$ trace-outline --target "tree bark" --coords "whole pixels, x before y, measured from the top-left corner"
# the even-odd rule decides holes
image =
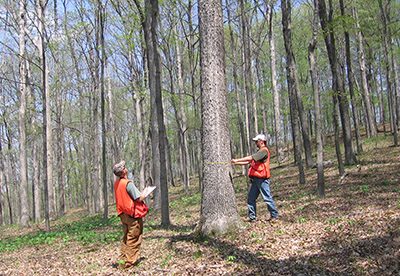
[[[298,76],[295,58],[292,47],[291,20],[291,0],[282,0],[282,21],[284,41],[286,53],[287,61],[287,65],[288,75],[291,79],[288,92],[293,94],[293,99],[297,102],[293,106],[298,109],[297,113],[300,119],[301,129],[301,134],[302,134],[305,153],[306,164],[307,168],[311,168],[313,164],[311,148],[311,142],[309,134],[310,134],[309,125],[305,114]]]
[[[201,213],[200,220],[195,231],[206,235],[215,234],[221,234],[226,232],[230,229],[236,229],[240,224],[240,219],[238,215],[234,188],[230,178],[231,168],[229,160],[231,159],[230,146],[229,123],[227,101],[227,92],[225,80],[224,42],[222,14],[222,5],[221,0],[200,0],[198,6],[199,12],[200,34],[200,52],[201,88],[203,133],[202,146],[204,159],[203,172],[204,177],[203,182]]]
[[[50,232],[50,216],[54,216],[56,214],[55,205],[55,199],[53,179],[53,154],[52,131],[51,113],[50,96],[48,81],[48,73],[45,48],[45,41],[44,23],[46,4],[43,0],[37,0],[36,6],[38,15],[39,45],[38,45],[40,57],[40,64],[42,71],[42,84],[43,106],[43,114],[44,144],[43,146],[44,160],[43,164],[46,171],[44,175],[44,204],[46,227],[46,232]]]
[[[390,0],[386,0],[383,6],[382,0],[378,0],[379,5],[383,27],[382,31],[383,31],[382,35],[384,47],[385,68],[386,78],[386,82],[387,86],[386,88],[388,97],[388,101],[390,118],[390,123],[394,142],[394,146],[399,146],[398,139],[398,133],[397,126],[395,118],[395,106],[392,87],[392,71],[390,67],[390,63],[389,52],[390,48],[389,41],[390,41],[387,23],[391,21],[388,18],[389,14],[388,10],[390,6]]]
[[[146,52],[149,76],[149,81],[151,104],[151,122],[152,144],[153,170],[153,178],[156,184],[160,188],[155,190],[154,197],[155,209],[161,209],[161,224],[166,227],[170,225],[168,192],[166,162],[166,135],[164,121],[164,114],[162,102],[161,85],[161,64],[158,47],[158,38],[157,34],[158,28],[158,19],[159,13],[158,0],[145,0],[145,9],[142,11],[140,4],[137,0],[134,0],[138,8],[142,21],[146,45]]]
[[[314,0],[314,14],[312,27],[313,29],[312,35],[312,39],[310,43],[308,48],[310,68],[310,75],[311,79],[314,98],[315,120],[315,131],[317,150],[317,193],[320,198],[325,196],[324,168],[323,162],[324,156],[323,144],[322,123],[322,116],[320,99],[320,95],[316,71],[316,67],[315,50],[317,41],[318,29],[318,0]]]
[[[119,159],[116,136],[117,134],[115,130],[115,124],[114,111],[113,94],[111,86],[111,78],[109,72],[109,65],[108,60],[106,60],[106,64],[107,86],[107,99],[109,108],[108,109],[108,113],[109,123],[107,132],[110,140],[110,155],[111,164],[116,164]],[[112,197],[112,202],[115,203],[115,194],[114,194],[112,185],[111,184],[109,188],[110,190],[110,194]],[[141,147],[140,140],[138,140],[139,146],[140,147]],[[114,175],[114,179],[116,180],[116,178]]]
[[[268,6],[268,20],[269,24],[268,35],[270,47],[270,56],[271,78],[271,87],[273,95],[274,110],[275,124],[275,132],[277,152],[277,159],[279,166],[284,159],[285,158],[283,150],[283,144],[282,123],[280,109],[280,94],[277,87],[278,87],[277,83],[276,60],[275,40],[274,35],[274,24],[273,17],[274,13],[273,8],[274,10],[274,5],[273,1],[269,1]]]
[[[100,50],[98,54],[100,62],[100,85],[101,107],[101,123],[102,133],[101,137],[102,147],[102,170],[103,210],[103,224],[107,223],[108,217],[108,182],[107,171],[110,166],[107,165],[107,139],[106,116],[106,108],[105,85],[105,66],[107,58],[105,52],[104,29],[105,19],[104,15],[105,11],[105,7],[103,5],[102,0],[99,0],[97,4],[98,14],[97,13],[99,24],[98,26],[99,30],[99,36]]]
[[[180,156],[179,160],[180,162],[180,166],[181,182],[186,194],[189,194],[190,183],[189,179],[188,166],[188,156],[187,133],[187,118],[185,110],[184,89],[183,75],[182,66],[182,56],[178,40],[176,46],[176,54],[177,58],[176,62],[178,85],[178,102],[176,110],[177,117],[178,131],[179,150]]]
[[[335,39],[333,27],[332,8],[331,0],[329,0],[330,5],[329,14],[329,20],[327,19],[325,0],[319,0],[319,14],[321,26],[324,33],[324,37],[329,59],[332,75],[332,84],[334,95],[338,100],[339,104],[344,142],[345,156],[345,164],[350,165],[357,163],[357,160],[354,151],[352,137],[351,123],[348,107],[348,102],[346,92],[345,92],[343,76],[341,72],[339,63],[337,59],[337,53],[335,43]]]
[[[19,74],[19,104],[20,102],[19,111],[19,163],[20,161],[19,170],[20,174],[19,185],[19,191],[21,212],[20,221],[22,228],[27,228],[29,224],[28,182],[27,171],[26,125],[26,114],[27,108],[26,97],[27,99],[26,91],[27,81],[25,35],[25,14],[26,10],[25,1],[21,0],[19,2]]]
[[[4,161],[6,153],[3,151],[3,147],[2,140],[4,139],[0,139],[0,225],[4,225],[5,223],[5,198],[4,189],[6,186],[6,181],[5,170]],[[0,137],[3,137],[3,129],[4,128],[0,127]]]
[[[356,28],[358,31],[358,53],[360,65],[360,70],[362,82],[362,94],[366,112],[367,119],[370,130],[370,136],[376,136],[377,132],[376,122],[375,121],[375,117],[373,114],[373,110],[372,105],[370,99],[370,89],[368,84],[367,73],[367,68],[365,59],[366,59],[365,55],[364,44],[364,37],[361,29],[359,23],[357,7],[353,7],[353,12],[356,22]]]
[[[65,152],[65,140],[64,113],[65,91],[64,89],[60,89],[55,91],[56,97],[55,103],[56,125],[56,137],[57,151],[56,155],[57,161],[58,185],[58,203],[59,205],[58,214],[61,218],[66,212],[66,207],[65,184],[64,178],[65,176],[64,162]],[[60,81],[62,72],[60,72],[59,61],[60,54],[57,47],[53,51],[53,55],[55,59],[55,73],[54,82],[56,82],[56,87],[60,87]],[[54,26],[55,34],[59,34],[58,18],[57,1],[54,1],[54,16],[55,22]]]
[[[236,52],[237,52],[232,25],[232,22],[230,10],[230,4],[228,0],[226,0],[227,12],[228,21],[228,25],[230,36],[230,41],[232,52],[232,60],[233,66],[232,70],[234,86],[234,91],[236,96],[237,108],[237,121],[239,129],[239,142],[240,156],[246,156],[248,152],[246,149],[248,139],[245,139],[245,133],[243,125],[244,125],[242,110],[242,105],[240,97],[239,84],[237,69],[238,66],[236,61],[237,57]],[[242,167],[242,173],[245,174],[245,167]]]
[[[350,95],[350,99],[352,109],[355,132],[356,138],[357,152],[360,153],[362,152],[362,142],[360,133],[359,120],[359,113],[354,91],[354,81],[352,69],[351,55],[350,46],[350,37],[345,25],[343,26],[344,30],[345,46],[345,53],[346,61],[347,77],[349,88]],[[339,3],[340,4],[341,16],[345,18],[345,12],[344,7],[343,0],[340,0]],[[367,118],[369,113],[367,111]],[[369,126],[369,119],[367,125]],[[370,130],[369,127],[366,129]],[[369,134],[370,137],[370,131]]]
[[[240,0],[240,9],[242,22],[241,23],[242,34],[243,44],[243,66],[244,66],[243,70],[245,86],[245,98],[246,120],[246,126],[247,134],[246,136],[247,148],[250,152],[252,145],[250,142],[250,138],[255,136],[255,118],[253,102],[254,92],[252,88],[253,86],[252,81],[253,83],[252,75],[251,60],[250,37],[249,31],[250,27],[250,23],[248,21],[248,16],[244,6],[244,0]]]

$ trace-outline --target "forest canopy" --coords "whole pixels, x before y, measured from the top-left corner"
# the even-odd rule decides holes
[[[200,25],[197,1],[159,1],[157,19],[149,17],[145,10],[152,1],[126,0],[94,1],[68,0],[58,1],[31,0],[10,1],[0,0],[0,7],[0,208],[0,224],[20,223],[24,225],[47,216],[61,216],[69,209],[83,205],[91,213],[103,212],[112,196],[112,164],[122,159],[126,161],[138,186],[143,189],[154,172],[155,129],[160,130],[158,142],[166,144],[161,148],[165,156],[165,179],[168,185],[182,185],[187,193],[192,185],[202,185],[202,87],[200,81]],[[299,166],[299,182],[302,182],[303,159],[305,168],[323,164],[323,144],[327,135],[337,135],[336,153],[340,175],[344,172],[342,166],[357,164],[356,153],[362,151],[361,131],[371,138],[383,131],[393,136],[393,145],[398,146],[398,130],[400,123],[399,59],[400,55],[400,2],[391,0],[323,0],[241,1],[222,0],[224,46],[216,49],[223,52],[229,122],[231,156],[243,156],[256,150],[250,139],[258,133],[264,133],[278,163],[294,159]],[[157,78],[161,97],[157,100],[152,97],[153,74]],[[154,209],[160,209],[165,194],[155,195]],[[148,57],[156,52],[159,57],[159,65],[149,65]],[[151,32],[157,43],[150,49],[145,36]],[[318,193],[323,196],[323,172],[319,171]],[[157,29],[147,30],[152,20],[158,21]],[[315,140],[317,147],[312,147],[310,142]],[[159,127],[154,128],[155,117]]]

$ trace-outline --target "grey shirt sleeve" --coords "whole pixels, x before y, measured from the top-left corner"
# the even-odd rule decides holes
[[[267,150],[264,149],[260,149],[262,150],[258,150],[254,155],[253,153],[252,157],[256,162],[258,161],[265,162],[267,160],[268,154]]]
[[[141,194],[139,190],[136,187],[132,181],[130,181],[129,183],[128,181],[127,188],[126,187],[127,191],[127,192],[133,200],[135,200],[139,198]]]

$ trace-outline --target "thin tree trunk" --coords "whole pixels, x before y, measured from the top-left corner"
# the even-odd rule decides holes
[[[305,151],[306,163],[307,168],[311,168],[313,164],[311,148],[311,142],[309,134],[309,127],[303,105],[303,103],[298,76],[295,59],[292,47],[291,22],[291,0],[282,0],[282,21],[284,41],[286,53],[287,61],[287,66],[288,74],[292,80],[289,89],[289,93],[293,93],[293,98],[296,102],[295,106],[299,109],[297,113],[300,119],[302,137]]]
[[[104,28],[105,20],[104,15],[105,9],[103,5],[102,0],[99,0],[97,5],[98,9],[98,13],[99,23],[98,27],[99,29],[99,38],[101,50],[98,54],[100,62],[100,84],[101,106],[101,121],[102,133],[101,137],[102,147],[102,180],[103,188],[102,186],[103,194],[103,224],[107,223],[108,217],[108,181],[107,172],[108,168],[107,161],[106,154],[107,156],[107,146],[106,142],[107,140],[106,117],[106,112],[105,108],[106,103],[105,90],[105,66],[107,58],[105,53],[104,32]]]
[[[255,136],[255,118],[253,102],[253,96],[254,92],[252,88],[252,77],[251,70],[252,72],[251,63],[250,35],[249,32],[250,25],[247,13],[244,6],[244,0],[240,0],[241,20],[242,18],[241,27],[242,31],[243,47],[243,54],[244,66],[243,70],[245,86],[245,98],[246,118],[247,136],[246,134],[247,142],[247,148],[250,152],[251,147],[250,138]]]
[[[199,98],[197,94],[197,88],[196,81],[199,77],[196,77],[196,63],[197,53],[195,50],[197,35],[195,28],[193,26],[193,18],[192,14],[193,10],[193,4],[191,0],[189,0],[187,4],[187,12],[186,14],[187,18],[188,30],[189,30],[187,43],[188,45],[189,69],[191,81],[191,93],[193,100],[193,104],[194,108],[195,118],[201,118],[200,111],[200,107],[198,102]],[[193,154],[191,159],[192,163],[191,168],[197,171],[199,179],[199,190],[202,191],[202,178],[203,180],[202,161],[201,134],[200,128],[201,124],[200,119],[194,131],[194,143],[195,145],[193,150],[191,150]]]
[[[383,34],[382,34],[384,45],[384,56],[385,60],[386,78],[387,87],[386,88],[388,97],[388,101],[390,118],[390,123],[394,141],[394,146],[398,146],[398,135],[397,126],[395,118],[395,107],[392,86],[392,72],[390,66],[389,49],[390,51],[389,41],[390,41],[388,29],[387,22],[390,22],[389,17],[389,12],[388,12],[390,4],[390,0],[385,1],[385,5],[384,7],[381,0],[378,1],[380,9],[381,17],[383,28]]]
[[[392,53],[391,58],[392,68],[394,68],[394,76],[393,89],[395,100],[395,112],[397,120],[397,129],[399,129],[400,127],[400,91],[399,87],[400,81],[398,72],[399,71],[395,69],[398,68],[396,58],[396,52],[394,48],[393,47],[395,43],[393,38],[392,36],[390,45],[391,53]]]
[[[360,153],[362,152],[362,142],[360,133],[359,120],[359,114],[354,91],[354,82],[353,78],[351,58],[350,44],[350,40],[349,33],[344,26],[345,32],[344,30],[345,44],[345,55],[346,59],[347,77],[349,88],[351,103],[355,132],[356,138],[357,152]],[[343,0],[339,0],[340,6],[341,14],[344,18],[345,14]],[[369,114],[367,111],[367,118]],[[368,125],[369,127],[369,122]],[[369,135],[370,137],[370,132]]]
[[[238,66],[236,62],[237,58],[236,53],[237,52],[232,25],[232,22],[230,8],[230,4],[228,0],[226,0],[227,12],[228,21],[228,25],[230,37],[230,41],[232,52],[232,64],[234,88],[235,95],[236,95],[238,123],[239,131],[239,141],[240,156],[244,156],[246,152],[246,147],[245,134],[243,124],[244,126],[242,110],[242,106],[240,98],[239,83],[237,70],[237,66]],[[245,168],[243,166],[243,173],[245,172]]]
[[[151,122],[152,144],[153,170],[154,181],[159,188],[155,190],[154,197],[155,204],[154,209],[161,209],[161,224],[166,227],[170,225],[168,192],[166,164],[166,134],[164,122],[164,113],[162,104],[161,85],[161,63],[158,48],[158,39],[157,35],[158,27],[158,19],[159,13],[158,0],[145,0],[145,10],[142,10],[139,1],[135,0],[135,3],[139,11],[142,21],[146,45],[146,53],[149,72],[149,83],[151,99]]]
[[[25,41],[25,13],[26,9],[24,0],[20,0],[19,5],[19,60],[19,109],[19,163],[20,161],[19,170],[20,174],[19,185],[19,192],[21,212],[20,221],[22,229],[29,226],[28,188],[27,169],[26,136],[26,113],[27,109],[26,98],[26,82],[27,84]]]
[[[6,153],[3,151],[3,147],[2,140],[4,139],[0,139],[0,188],[0,225],[5,225],[5,205],[4,188],[2,187],[6,187],[6,183],[5,170],[4,161]],[[0,127],[0,137],[3,137],[2,129],[4,128]]]
[[[15,180],[13,178],[12,170],[11,157],[12,147],[10,139],[12,138],[8,137],[8,153],[6,153],[5,160],[6,167],[5,170],[6,170],[5,175],[5,183],[6,183],[5,187],[8,205],[9,221],[9,225],[14,224],[15,218],[14,220],[15,216],[14,213],[16,213],[12,203],[17,200],[13,200],[13,188]]]
[[[95,7],[95,34],[94,49],[90,52],[92,52],[92,58],[91,60],[93,84],[92,91],[92,98],[93,102],[92,109],[92,116],[93,123],[91,128],[92,140],[92,165],[93,163],[92,172],[92,184],[93,194],[94,212],[98,214],[101,210],[102,204],[101,205],[102,199],[101,195],[102,193],[101,185],[100,168],[101,159],[100,148],[100,136],[99,107],[101,110],[101,99],[100,66],[100,32],[100,27],[99,8],[97,4]]]
[[[297,102],[293,93],[289,93],[290,115],[292,133],[293,145],[295,163],[297,164],[299,171],[299,184],[306,184],[303,162],[301,155],[300,144],[301,144],[300,139],[300,128],[298,120],[298,110],[297,105],[296,107]],[[291,90],[293,86],[293,81],[288,69],[287,78],[288,86],[288,90]]]
[[[33,176],[32,183],[33,205],[33,219],[36,223],[37,222],[41,219],[41,211],[40,213],[41,208],[40,183],[40,174],[41,168],[38,156],[39,155],[39,151],[38,147],[39,147],[37,140],[33,142],[32,155],[32,159],[33,173],[32,171]],[[32,125],[36,125],[35,120],[34,122],[33,120]]]
[[[382,89],[380,89],[380,82],[383,80],[380,78],[378,78],[379,72],[381,72],[382,71],[378,69],[382,68],[380,66],[375,68],[375,74],[373,74],[373,78],[375,85],[376,92],[376,96],[379,100],[379,106],[380,122],[383,126],[383,130],[385,134],[386,132],[386,119],[385,104],[384,97]],[[379,59],[378,64],[381,64],[380,60]],[[372,51],[371,49],[368,50]]]
[[[320,99],[320,95],[317,78],[316,69],[315,50],[317,41],[318,27],[318,0],[314,0],[314,9],[313,28],[312,39],[308,47],[310,67],[310,75],[311,79],[314,98],[315,120],[315,127],[317,150],[317,172],[318,176],[317,183],[317,193],[319,197],[325,197],[324,167],[323,162],[324,157],[323,152],[322,122],[322,116]]]
[[[337,97],[333,97],[334,109],[333,118],[335,138],[335,148],[338,164],[339,175],[343,175],[345,171],[344,170],[344,165],[343,161],[339,142],[340,138],[339,121],[339,110],[338,101]]]
[[[321,26],[324,33],[324,37],[329,59],[332,75],[332,86],[335,93],[333,97],[337,97],[339,104],[344,142],[345,156],[345,163],[348,165],[354,165],[357,161],[353,147],[351,123],[348,107],[348,102],[344,84],[343,76],[340,69],[337,57],[337,50],[336,50],[334,33],[332,21],[332,5],[331,0],[329,0],[330,7],[329,12],[329,21],[326,12],[325,0],[319,0],[319,14]]]
[[[353,7],[353,12],[356,22],[356,28],[358,31],[358,51],[360,66],[360,70],[362,82],[362,94],[365,107],[366,113],[367,118],[371,136],[376,136],[377,132],[375,117],[373,114],[371,101],[370,100],[370,89],[368,84],[366,63],[365,59],[364,40],[363,34],[359,24],[357,7]]]
[[[181,182],[186,194],[188,195],[190,185],[188,169],[188,157],[187,134],[187,119],[185,110],[184,93],[184,88],[182,66],[182,56],[179,45],[179,41],[176,44],[176,52],[177,58],[176,65],[177,69],[178,87],[178,99],[179,99],[177,111],[178,136],[180,156],[180,164]]]
[[[273,1],[269,1],[268,8],[268,14],[269,28],[268,33],[270,48],[270,56],[271,78],[271,87],[273,94],[275,125],[275,130],[277,153],[277,157],[279,166],[283,161],[285,157],[283,149],[283,142],[282,125],[280,109],[280,95],[277,86],[276,60],[275,42],[274,33],[274,28],[273,13],[274,5]]]
[[[115,127],[114,108],[113,95],[111,85],[111,78],[109,72],[109,65],[108,60],[106,60],[106,64],[107,86],[107,93],[108,107],[109,105],[108,112],[109,124],[109,128],[107,132],[109,136],[110,142],[110,152],[111,164],[116,164],[119,159],[118,151],[117,149],[116,134]],[[115,203],[115,196],[113,190],[113,185],[110,185],[110,194],[112,197],[112,202]],[[139,138],[138,140],[139,146],[140,148],[142,144],[141,144]],[[140,160],[142,160],[141,156],[139,156]],[[113,180],[112,183],[114,182]]]
[[[44,23],[46,4],[41,0],[37,0],[36,5],[38,17],[39,42],[40,63],[42,71],[42,82],[43,104],[43,115],[44,143],[43,149],[44,155],[44,167],[46,171],[44,175],[44,203],[46,227],[46,232],[50,232],[50,216],[56,215],[55,208],[55,200],[53,180],[53,155],[51,115],[50,94],[48,83],[48,76],[45,46],[45,35],[43,21]]]

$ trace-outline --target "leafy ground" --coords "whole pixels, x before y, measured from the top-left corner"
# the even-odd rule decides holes
[[[259,199],[258,206],[259,221],[255,223],[245,223],[245,229],[219,237],[199,237],[192,235],[200,210],[200,195],[194,186],[190,196],[185,197],[180,187],[170,188],[170,209],[173,226],[168,229],[159,228],[160,214],[151,211],[146,218],[140,265],[130,270],[122,271],[115,267],[120,249],[121,228],[119,219],[113,215],[106,226],[102,226],[102,215],[87,216],[83,210],[72,210],[64,217],[52,223],[52,233],[43,233],[44,224],[34,224],[30,230],[21,230],[16,226],[0,227],[0,275],[400,275],[400,148],[391,147],[390,137],[364,141],[364,154],[357,156],[361,166],[359,171],[355,166],[346,168],[348,174],[341,182],[335,164],[325,168],[326,184],[326,198],[316,198],[316,169],[307,170],[307,184],[299,186],[297,170],[293,164],[272,165],[272,184],[273,194],[281,216],[275,224],[269,223],[265,204]],[[239,212],[244,221],[247,213],[246,197],[247,185],[245,177],[234,178]],[[326,159],[334,160],[332,153],[327,150]],[[114,205],[109,209],[114,213]]]

